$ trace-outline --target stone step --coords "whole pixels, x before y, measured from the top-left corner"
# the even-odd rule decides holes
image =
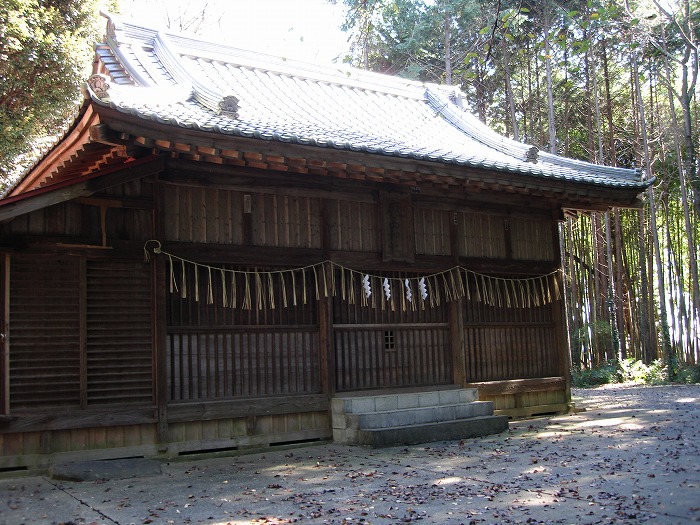
[[[374,395],[340,396],[331,400],[333,413],[361,413],[382,412],[394,410],[461,404],[475,402],[478,397],[478,389],[468,389],[455,388],[449,389],[419,392],[410,392]]]
[[[404,426],[375,429],[334,429],[334,438],[335,442],[376,447],[382,447],[406,445],[439,441],[473,438],[499,433],[508,429],[508,416],[479,416],[465,419]]]
[[[471,418],[475,417],[493,415],[493,403],[489,401],[473,401],[468,403],[409,408],[361,413],[333,413],[333,428],[373,429],[425,424]]]

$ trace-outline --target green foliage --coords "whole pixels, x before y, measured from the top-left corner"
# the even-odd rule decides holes
[[[652,385],[660,385],[676,383],[687,384],[700,383],[700,365],[685,365],[673,364],[673,381],[669,376],[669,368],[667,363],[660,359],[654,360],[651,364],[646,364],[642,361],[634,358],[628,358],[621,361],[611,360],[591,369],[575,369],[571,370],[572,380],[572,386],[580,388],[585,388],[615,383],[630,383]]]
[[[625,381],[637,383],[645,383],[649,374],[649,366],[644,364],[643,361],[632,358],[627,358],[620,362],[620,365],[622,376]]]
[[[620,367],[616,361],[610,361],[591,369],[576,369],[572,370],[572,385],[580,388],[584,388],[606,384],[623,382]]]
[[[0,0],[0,176],[6,184],[8,177],[17,171],[16,157],[30,152],[35,139],[59,131],[73,111],[80,94],[78,86],[80,79],[84,77],[91,58],[92,44],[95,40],[96,0]]]
[[[633,358],[627,358],[620,363],[623,381],[643,384],[656,385],[667,384],[671,382],[668,373],[668,366],[660,359],[655,360],[649,365],[645,364],[641,361]]]
[[[683,384],[693,384],[700,383],[700,365],[692,365],[684,366],[680,367],[676,374],[676,382]]]

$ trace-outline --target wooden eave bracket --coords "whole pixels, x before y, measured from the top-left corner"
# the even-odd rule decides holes
[[[511,174],[475,168],[467,168],[357,152],[329,150],[306,145],[284,144],[272,144],[261,140],[236,137],[214,136],[209,132],[182,129],[172,130],[172,136],[164,137],[159,125],[132,118],[113,109],[99,108],[103,118],[109,125],[99,123],[90,130],[92,139],[107,144],[127,144],[170,154],[171,159],[214,165],[324,176],[397,185],[416,186],[420,183],[430,184],[439,191],[459,190],[473,193],[490,191],[496,193],[527,196],[545,199],[561,207],[588,211],[603,210],[616,206],[630,208],[637,208],[640,204],[633,191],[610,188],[605,189],[585,184],[559,182],[555,184],[537,179],[527,180]]]
[[[36,188],[45,180],[49,178],[67,161],[89,141],[87,130],[96,123],[99,123],[99,116],[94,110],[90,103],[86,103],[81,109],[80,114],[71,128],[56,146],[50,150],[12,190],[9,195],[14,196]]]
[[[104,123],[94,125],[89,128],[89,136],[91,141],[113,146],[124,146],[124,141],[115,133]]]
[[[158,155],[147,157],[107,168],[87,176],[78,177],[9,197],[0,201],[0,221],[6,221],[23,214],[81,197],[88,197],[99,191],[161,172],[164,168],[164,159]]]
[[[140,155],[136,147],[123,140],[119,133],[113,131],[101,121],[100,115],[90,103],[86,103],[76,121],[59,143],[50,150],[12,190],[9,195],[16,196],[41,187],[53,185],[52,181],[71,179],[76,175],[87,176],[114,163],[114,159],[127,159]],[[88,148],[89,144],[104,145],[104,151],[99,152]]]

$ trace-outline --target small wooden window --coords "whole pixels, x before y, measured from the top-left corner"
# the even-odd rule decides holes
[[[395,335],[393,330],[385,330],[384,333],[384,347],[385,351],[396,351],[395,340]]]

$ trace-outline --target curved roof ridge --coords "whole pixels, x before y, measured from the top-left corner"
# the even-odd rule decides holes
[[[121,19],[119,15],[106,14],[110,29],[110,43],[118,48],[122,44],[133,44],[138,41],[143,45],[152,46],[161,58],[161,53],[169,53],[172,59],[179,55],[187,56],[285,75],[326,83],[386,93],[421,100],[427,87],[439,92],[450,94],[459,90],[455,87],[439,85],[365,70],[342,64],[328,64],[321,65],[306,61],[238,48],[234,46],[168,30],[154,28]],[[168,66],[178,64],[178,60],[169,61]]]
[[[425,96],[430,106],[454,126],[474,139],[503,153],[524,161],[533,146],[521,143],[497,133],[487,126],[472,114],[465,111],[451,100],[440,93],[433,90],[429,86],[426,90]]]
[[[543,161],[560,166],[578,170],[584,169],[588,171],[604,175],[608,175],[621,176],[630,180],[638,180],[642,175],[642,170],[638,168],[625,168],[615,167],[597,164],[586,161],[565,157],[542,151],[538,155]]]
[[[227,94],[219,92],[198,79],[179,59],[179,55],[176,47],[171,40],[171,36],[164,31],[133,24],[109,15],[110,23],[110,37],[109,42],[114,52],[141,86],[150,90],[160,88],[180,88],[179,93],[187,93],[183,101],[192,96],[202,105],[217,115],[221,112],[221,104]],[[127,54],[121,51],[121,45],[130,45],[132,52],[143,68],[149,70],[148,66],[137,49],[142,49],[143,44],[151,47],[154,54],[175,82],[177,86],[163,86],[158,83],[158,79],[153,75],[148,79],[138,73],[138,69]]]
[[[475,116],[465,111],[450,99],[428,87],[426,91],[426,98],[429,104],[451,124],[474,139],[505,154],[512,156],[522,161],[543,162],[557,166],[609,176],[620,176],[630,180],[638,180],[641,175],[641,170],[606,166],[580,160],[565,157],[539,150],[536,146],[529,145],[499,134],[482,122]]]

